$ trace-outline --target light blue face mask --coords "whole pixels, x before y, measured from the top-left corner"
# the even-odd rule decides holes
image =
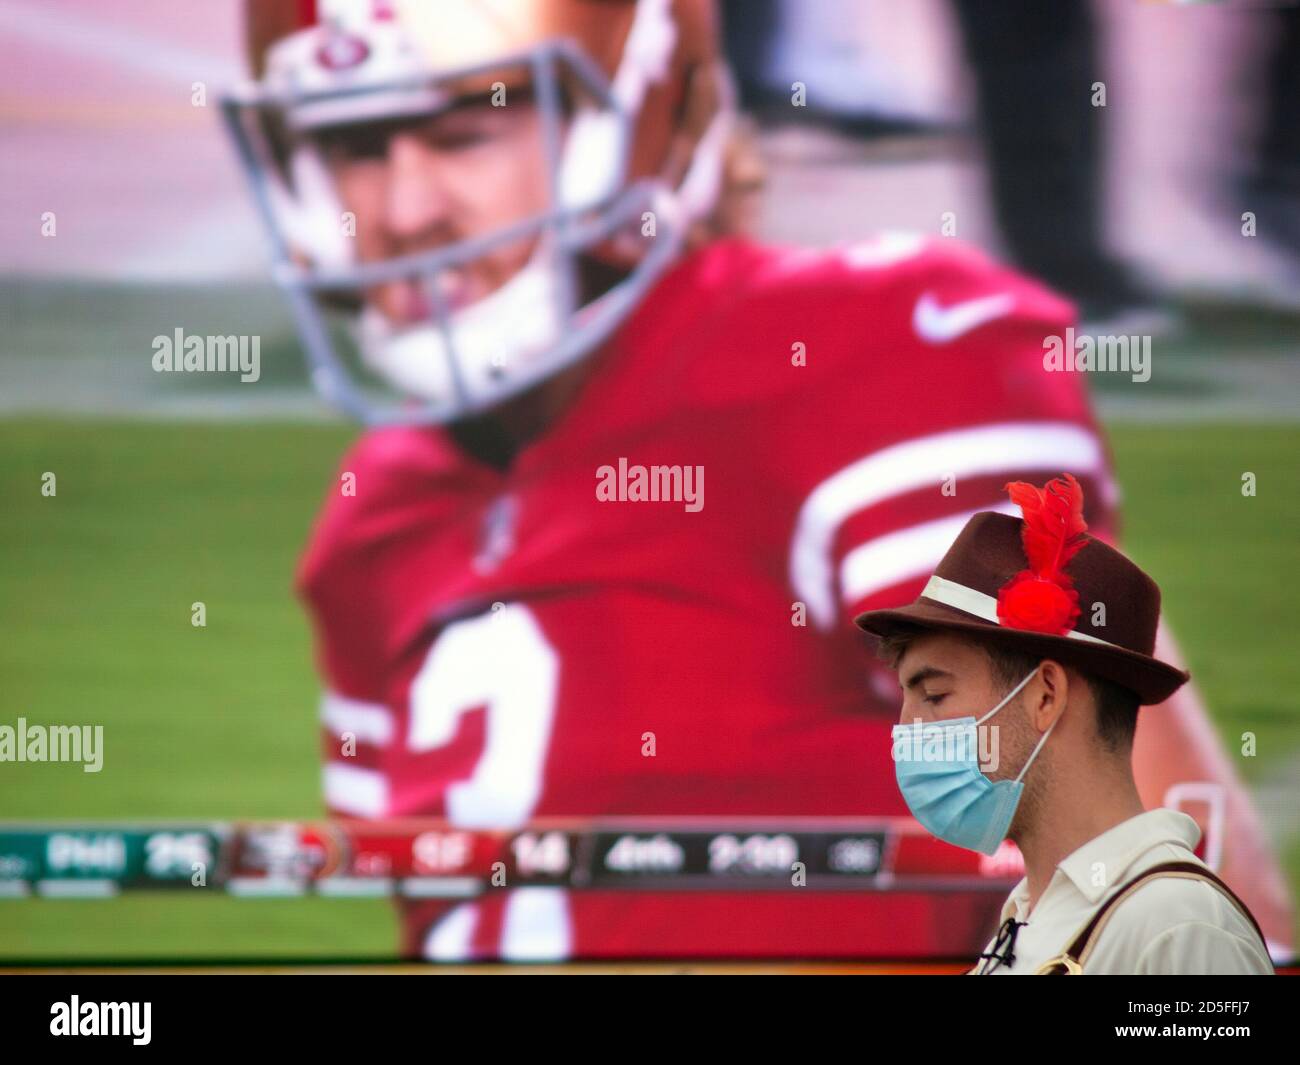
[[[934,722],[894,726],[892,737],[897,781],[906,803],[917,820],[938,839],[991,856],[1005,838],[1023,792],[1022,780],[1055,726],[1055,721],[1040,740],[1015,780],[991,781],[979,768],[977,748],[977,728],[1004,707],[1038,673],[1036,668],[990,711],[978,720],[971,716]]]

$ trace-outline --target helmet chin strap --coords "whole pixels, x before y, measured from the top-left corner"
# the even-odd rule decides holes
[[[641,108],[649,84],[666,79],[677,37],[677,29],[671,14],[671,0],[638,0],[633,20],[618,68],[611,83],[611,95],[625,113],[635,116]]]
[[[650,84],[664,80],[669,76],[671,59],[677,42],[678,29],[672,16],[671,0],[639,0],[619,66],[611,84],[611,94],[626,115],[638,116]],[[657,197],[657,209],[670,213],[673,222],[683,228],[711,210],[717,199],[726,145],[731,132],[735,101],[734,87],[722,67],[718,72],[722,95],[718,109],[696,146],[687,170],[675,188],[665,188],[665,195]]]
[[[710,121],[695,148],[690,164],[673,194],[679,214],[678,224],[688,224],[705,216],[716,205],[722,181],[723,162],[734,125],[735,89],[724,67],[718,72],[722,95],[717,112]]]
[[[560,162],[558,186],[562,205],[573,210],[589,210],[616,193],[628,154],[628,140],[650,84],[667,77],[677,34],[669,0],[638,0],[632,23],[609,91],[618,111],[581,111],[573,117]]]

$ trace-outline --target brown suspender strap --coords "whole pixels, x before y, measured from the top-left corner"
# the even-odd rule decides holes
[[[1200,864],[1186,861],[1171,861],[1151,867],[1129,881],[1103,903],[1062,954],[1046,962],[1038,971],[1038,975],[1081,975],[1083,966],[1115,907],[1151,880],[1166,877],[1174,877],[1199,880],[1211,883],[1225,895],[1250,922],[1262,942],[1266,940],[1252,913],[1224,881]]]

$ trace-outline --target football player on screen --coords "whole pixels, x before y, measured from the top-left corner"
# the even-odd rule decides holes
[[[1105,445],[1077,376],[1043,371],[1043,339],[1071,324],[1072,307],[1038,285],[953,242],[894,236],[818,251],[765,247],[740,235],[754,181],[753,156],[737,136],[712,8],[705,0],[256,0],[246,6],[251,85],[228,98],[225,112],[272,238],[276,267],[321,393],[370,425],[342,463],[299,570],[323,673],[324,787],[330,812],[345,817],[437,816],[464,827],[510,828],[545,816],[906,816],[889,757],[898,690],[864,680],[864,649],[849,619],[875,604],[910,599],[973,511],[1006,508],[1003,484],[1073,472],[1084,485],[1094,533],[1114,536],[1116,495]],[[407,953],[434,959],[648,956],[946,956],[977,953],[997,915],[998,893],[657,893],[531,887],[496,890],[476,900],[401,902]],[[1282,946],[1289,942],[1288,899],[1256,818],[1193,693],[1143,713],[1135,744],[1139,783],[1150,805],[1180,781],[1222,784],[1228,817],[1222,869]]]

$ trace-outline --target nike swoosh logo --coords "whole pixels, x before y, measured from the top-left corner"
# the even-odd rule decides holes
[[[916,303],[913,316],[913,326],[919,337],[933,344],[947,343],[990,321],[1005,316],[1014,306],[1014,296],[1009,293],[1001,293],[942,307],[930,293],[924,293]]]

